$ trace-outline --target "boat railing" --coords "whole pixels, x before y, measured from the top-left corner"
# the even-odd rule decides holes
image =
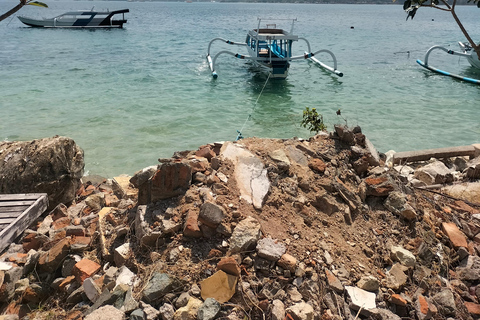
[[[57,19],[58,18],[54,18],[54,19],[53,23],[54,21],[53,26],[56,27]]]
[[[437,49],[441,50],[447,53],[452,55],[456,55],[460,56],[469,57],[470,55],[470,54],[459,52],[445,48],[439,45],[434,45],[436,46],[432,46],[427,52],[425,56],[424,63],[424,64],[428,66],[428,59],[431,52]]]
[[[213,38],[215,39],[211,40],[208,46],[208,54],[206,55],[210,55],[211,46],[213,42],[217,41],[221,41],[226,43],[232,45],[246,46],[248,44],[241,42],[235,42],[221,38]]]

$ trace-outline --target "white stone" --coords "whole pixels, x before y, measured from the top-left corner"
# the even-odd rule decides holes
[[[376,308],[375,297],[376,297],[375,293],[369,292],[360,288],[351,286],[345,286],[345,288],[352,301],[353,306],[355,306],[357,310],[361,308],[367,310]]]
[[[116,280],[116,285],[125,284],[130,286],[134,285],[135,281],[135,274],[125,266],[123,266],[119,269],[119,273]]]
[[[124,243],[124,244],[116,248],[114,252],[114,261],[117,267],[119,267],[123,266],[129,257],[132,251],[131,248],[130,243]]]
[[[224,144],[221,150],[220,155],[234,163],[235,168],[234,173],[242,199],[244,199],[249,203],[253,204],[255,208],[260,209],[262,208],[264,198],[270,189],[270,182],[267,176],[267,171],[261,160],[249,151],[241,147],[240,145],[229,142]]]

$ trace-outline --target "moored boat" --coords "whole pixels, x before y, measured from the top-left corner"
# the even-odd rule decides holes
[[[57,28],[122,28],[127,21],[124,16],[125,13],[129,12],[129,9],[125,9],[112,11],[93,11],[93,9],[89,11],[73,11],[62,14],[53,18],[45,19],[35,19],[22,16],[18,17],[21,22],[29,26],[34,27]],[[114,19],[115,15],[121,15],[121,19]]]
[[[423,67],[431,71],[435,72],[439,74],[448,76],[464,81],[477,84],[480,84],[480,80],[451,73],[438,68],[434,67],[429,64],[429,57],[432,51],[436,50],[440,50],[446,52],[447,54],[460,56],[466,58],[472,67],[480,71],[480,61],[477,54],[473,48],[467,43],[458,42],[462,52],[451,50],[439,45],[433,46],[427,51],[425,56],[424,61],[417,59],[417,63]]]
[[[245,42],[235,42],[221,38],[215,38],[209,42],[207,58],[211,72],[215,79],[218,75],[215,70],[215,63],[220,54],[228,54],[240,59],[245,59],[253,61],[256,65],[267,71],[272,78],[279,78],[283,79],[287,77],[291,60],[308,59],[319,65],[323,68],[341,77],[344,74],[337,70],[337,63],[336,58],[331,51],[323,49],[315,52],[311,52],[310,45],[306,39],[293,34],[293,30],[296,19],[289,19],[291,23],[290,31],[278,28],[276,23],[268,23],[264,26],[261,25],[262,20],[270,21],[273,19],[262,19],[258,18],[258,28],[248,31]],[[248,55],[244,55],[225,50],[218,52],[212,59],[211,50],[212,44],[216,41],[221,41],[231,45],[242,46],[247,48]],[[301,55],[294,56],[292,50],[293,43],[300,40],[305,41],[308,51]],[[312,56],[322,52],[327,53],[333,58],[334,67],[331,67],[321,62]]]

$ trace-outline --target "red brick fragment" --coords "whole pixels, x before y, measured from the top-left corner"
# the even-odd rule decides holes
[[[87,278],[91,277],[101,269],[101,266],[97,263],[88,259],[82,259],[82,260],[76,263],[72,271],[72,272],[76,279],[80,284],[83,284],[83,281]]]
[[[442,223],[442,228],[444,232],[448,237],[455,248],[462,247],[468,248],[468,244],[465,236],[458,228],[455,223]]]

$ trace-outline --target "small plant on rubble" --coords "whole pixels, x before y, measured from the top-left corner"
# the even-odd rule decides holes
[[[318,134],[318,132],[327,130],[327,126],[324,124],[323,115],[319,114],[316,110],[316,108],[309,109],[309,107],[305,107],[307,108],[303,111],[303,119],[301,123],[302,126],[310,130],[310,132],[315,132],[315,134]]]

